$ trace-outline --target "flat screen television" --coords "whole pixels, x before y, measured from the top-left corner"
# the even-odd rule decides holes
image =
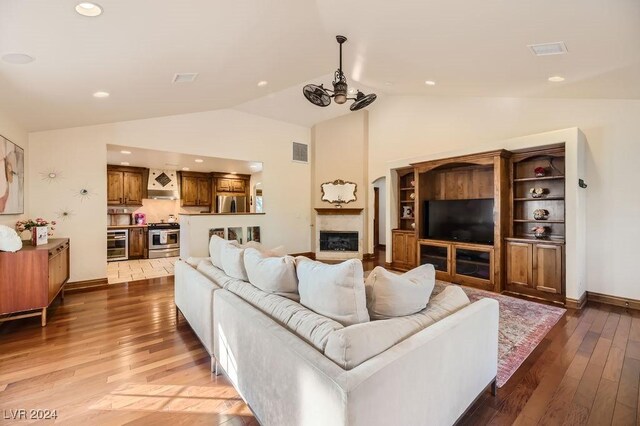
[[[424,229],[426,233],[425,238],[452,241],[456,241],[492,245],[494,241],[494,222],[493,217],[494,199],[469,199],[467,200],[445,200],[425,201],[423,211]]]

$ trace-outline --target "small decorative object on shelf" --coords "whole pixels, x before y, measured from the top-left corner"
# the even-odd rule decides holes
[[[410,183],[411,187],[415,187],[415,180],[411,180]]]
[[[535,188],[531,188],[529,191],[532,197],[535,198],[543,198],[546,193],[547,193],[547,189],[546,188],[536,187]]]
[[[34,246],[48,243],[48,236],[53,236],[54,225],[56,225],[55,221],[49,222],[41,218],[37,218],[34,220],[30,219],[23,221],[17,221],[15,228],[19,234],[25,231],[31,231],[31,242]]]
[[[411,206],[402,206],[402,216],[400,216],[404,219],[412,219],[413,217],[413,207]]]
[[[531,229],[531,230],[534,234],[535,238],[540,239],[545,239],[549,237],[550,232],[550,228],[545,226],[536,226]]]
[[[534,169],[534,173],[536,177],[545,177],[546,175],[546,169],[543,167],[537,167]]]
[[[411,224],[411,228],[414,229],[415,229],[415,222],[412,222]]]
[[[536,209],[535,211],[534,209],[533,215],[535,220],[547,220],[549,216],[549,211],[545,209]]]
[[[415,199],[415,193],[412,192],[409,196],[410,199],[413,200]]]

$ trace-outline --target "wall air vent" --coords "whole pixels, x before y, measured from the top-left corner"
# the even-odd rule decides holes
[[[295,162],[308,163],[308,145],[306,144],[301,143],[293,142],[293,161]]]
[[[551,43],[536,44],[528,45],[528,48],[537,56],[558,55],[567,53],[567,48],[564,42],[555,42]]]
[[[173,79],[173,83],[189,83],[194,82],[198,75],[198,73],[178,73],[176,74],[175,74]]]

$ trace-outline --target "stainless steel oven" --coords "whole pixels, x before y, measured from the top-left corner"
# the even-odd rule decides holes
[[[175,257],[180,255],[180,229],[178,223],[152,223],[148,225],[148,257],[152,258]]]
[[[113,261],[128,260],[129,233],[128,229],[115,229],[113,230],[107,230],[107,261]]]

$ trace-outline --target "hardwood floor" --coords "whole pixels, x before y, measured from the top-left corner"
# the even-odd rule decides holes
[[[24,409],[57,410],[59,424],[174,424],[214,424],[235,425],[258,424],[226,378],[210,375],[208,355],[183,318],[176,325],[173,302],[173,278],[160,278],[124,285],[120,284],[92,291],[67,293],[64,304],[57,303],[50,312],[47,328],[41,328],[38,319],[27,319],[7,323],[0,327],[0,413],[3,424],[26,423],[3,418],[11,415],[9,410]],[[460,422],[464,425],[531,425],[587,425],[634,425],[640,422],[638,407],[640,375],[640,312],[591,303],[582,311],[569,311],[494,398],[486,391]]]

